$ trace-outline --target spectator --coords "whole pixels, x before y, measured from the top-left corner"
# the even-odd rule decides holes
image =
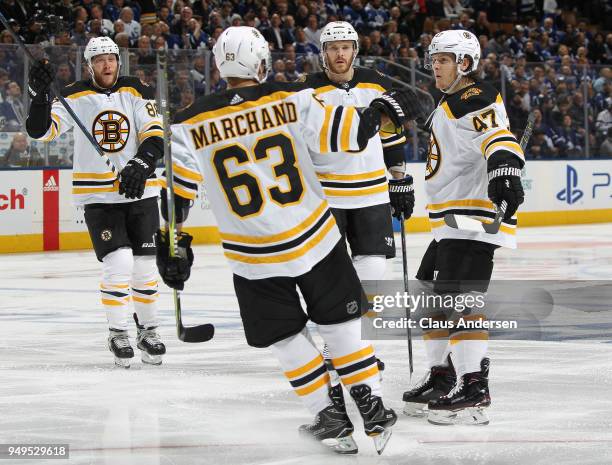
[[[143,35],[138,40],[136,54],[136,58],[139,65],[156,65],[156,55],[153,51],[151,45],[151,41],[149,36]]]
[[[128,34],[131,43],[137,43],[138,40],[141,34],[141,26],[138,22],[134,20],[134,14],[132,8],[128,7],[124,7],[121,11],[120,18],[124,25],[124,31]]]
[[[130,47],[130,43],[128,34],[125,32],[121,32],[117,34],[116,33],[114,40],[117,45],[121,48],[128,48]]]
[[[296,41],[294,45],[296,54],[303,55],[318,55],[319,51],[318,46],[307,41],[305,30],[299,27],[296,27]]]
[[[464,8],[458,0],[443,0],[443,6],[444,14],[446,18],[453,19],[459,18],[459,17],[464,10]]]
[[[22,124],[25,120],[26,113],[24,108],[22,90],[18,83],[14,81],[10,81],[5,87],[5,95],[4,100],[0,105],[0,128],[5,131],[18,131],[22,128]]]
[[[362,33],[367,32],[368,16],[364,8],[361,0],[351,0],[350,5],[344,6],[343,12],[344,20],[351,23],[358,33]]]
[[[187,33],[183,35],[183,48],[196,49],[205,48],[209,42],[209,38],[207,34],[203,31],[200,21],[196,20],[195,18],[191,18],[188,23],[188,29]]]
[[[81,20],[77,20],[71,35],[71,42],[79,46],[85,46],[89,40],[89,38],[86,33],[85,22]]]
[[[584,156],[583,150],[584,142],[584,138],[574,126],[571,116],[566,113],[563,117],[562,125],[554,130],[553,142],[558,151],[559,157],[571,157]]]
[[[189,22],[193,17],[193,10],[188,6],[184,6],[181,10],[180,16],[175,18],[171,27],[171,32],[177,36],[182,37],[189,32]]]
[[[597,140],[602,141],[609,133],[609,129],[612,128],[612,112],[610,112],[610,105],[606,105],[606,108],[600,112],[597,116],[595,124]]]
[[[96,3],[92,5],[90,12],[91,18],[89,25],[90,29],[92,21],[97,20],[101,21],[101,27],[102,31],[107,31],[103,35],[111,36],[114,33],[113,22],[103,16],[103,9],[101,5]]]
[[[529,142],[526,152],[531,158],[539,159],[542,158],[552,158],[558,154],[558,149],[554,145],[552,139],[541,129],[534,129],[532,137]]]
[[[382,6],[382,0],[371,0],[365,8],[365,11],[367,15],[367,25],[369,29],[381,29],[385,23],[389,22],[390,16],[386,8]]]
[[[28,144],[28,140],[25,134],[21,132],[17,132],[13,137],[12,141],[10,146],[4,155],[2,165],[13,168],[34,167],[44,166],[44,160],[39,153],[37,149],[32,147]]]
[[[262,31],[263,36],[271,45],[273,50],[278,51],[283,50],[286,44],[294,43],[287,31],[281,28],[282,24],[280,16],[277,14],[273,14],[271,18],[270,24],[270,28],[267,28]]]
[[[104,17],[108,18],[113,24],[120,16],[121,12],[125,5],[125,0],[112,0],[112,2],[106,4]]]
[[[609,128],[606,137],[599,150],[599,152],[600,156],[607,157],[612,157],[612,128]]]
[[[321,30],[319,27],[318,20],[315,14],[308,17],[308,24],[304,31],[306,37],[306,41],[311,44],[318,48],[320,41]],[[361,0],[353,0],[358,2]]]
[[[59,88],[62,88],[75,81],[74,75],[71,67],[69,63],[65,62],[61,63],[57,66],[56,73],[56,82]]]

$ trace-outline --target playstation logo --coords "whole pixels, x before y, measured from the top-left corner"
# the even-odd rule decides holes
[[[577,188],[578,181],[578,177],[577,172],[575,168],[568,164],[566,172],[566,187],[557,193],[557,199],[566,202],[570,205],[575,203],[582,198],[584,194],[583,191]]]

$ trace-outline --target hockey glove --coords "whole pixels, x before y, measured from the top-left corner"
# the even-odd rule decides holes
[[[131,199],[137,198],[139,199],[143,196],[147,179],[155,171],[156,158],[151,154],[147,152],[137,153],[126,165],[120,173],[119,192],[120,196],[124,194],[126,198]]]
[[[516,212],[519,206],[524,200],[524,193],[521,181],[521,160],[513,156],[506,156],[502,154],[493,154],[488,161],[488,196],[493,203],[498,206],[505,200],[507,203],[507,208],[503,219],[510,219]]]
[[[50,103],[51,101],[49,90],[54,80],[54,70],[51,64],[46,60],[37,61],[29,70],[28,93],[34,103]]]
[[[404,87],[406,88],[389,90],[373,100],[370,104],[370,107],[374,108],[387,115],[396,128],[400,128],[408,120],[420,120],[426,118],[429,113],[427,101],[419,97],[410,87]]]
[[[194,257],[191,245],[193,237],[187,233],[183,232],[178,233],[177,241],[178,245],[175,257],[170,257],[169,252],[169,234],[167,230],[157,230],[156,235],[157,253],[156,260],[159,273],[166,285],[174,289],[180,290],[184,290],[184,283],[188,280]]]
[[[413,212],[415,200],[414,191],[413,180],[412,176],[408,175],[402,179],[389,179],[389,192],[390,202],[392,210],[392,214],[395,218],[400,219],[400,214],[403,213],[405,219],[409,219]]]

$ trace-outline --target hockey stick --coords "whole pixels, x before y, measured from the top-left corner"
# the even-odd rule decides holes
[[[485,222],[472,218],[461,215],[450,214],[444,215],[444,220],[447,226],[457,229],[480,232],[485,232],[489,234],[496,234],[499,230],[507,208],[507,203],[505,200],[498,206],[496,206],[496,214],[492,222]],[[531,136],[535,120],[535,113],[531,112],[529,116],[520,143],[521,149],[524,151]]]
[[[407,261],[407,251],[405,233],[405,220],[403,212],[400,215],[400,231],[401,237],[402,259],[403,272],[404,290],[407,295],[409,292],[409,285]],[[410,381],[412,381],[413,369],[413,351],[412,336],[410,324],[407,324],[407,339],[409,363]],[[406,313],[409,321],[411,316],[409,307],[406,307]]]
[[[177,256],[178,243],[176,226],[175,205],[172,158],[170,143],[171,134],[170,129],[170,121],[169,106],[167,100],[167,86],[168,82],[167,67],[167,60],[166,51],[159,51],[158,60],[158,81],[160,106],[163,125],[164,156],[166,177],[166,189],[168,212],[169,256],[172,258]],[[190,327],[185,327],[182,322],[181,303],[179,290],[173,289],[173,296],[175,311],[177,334],[178,338],[183,342],[194,343],[204,342],[213,338],[214,334],[214,326],[211,324],[206,324]]]
[[[97,152],[103,159],[108,168],[112,171],[112,172],[116,179],[118,176],[118,171],[106,153],[102,149],[94,138],[88,131],[62,95],[55,82],[51,83],[51,89],[73,120]],[[0,21],[9,32],[20,49],[22,49],[27,56],[33,63],[37,61],[18,35],[15,33],[2,13],[0,11]]]

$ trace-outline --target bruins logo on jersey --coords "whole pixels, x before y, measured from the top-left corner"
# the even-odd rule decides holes
[[[427,160],[426,165],[426,174],[425,179],[427,180],[433,177],[438,171],[442,162],[440,148],[434,132],[432,130],[430,140]]]
[[[476,96],[482,93],[482,90],[476,87],[474,87],[467,90],[461,95],[460,99],[462,100],[466,100],[472,96]]]
[[[92,133],[98,144],[105,152],[111,153],[121,151],[125,146],[129,136],[130,130],[130,122],[126,116],[114,110],[106,110],[97,115],[92,126]]]

